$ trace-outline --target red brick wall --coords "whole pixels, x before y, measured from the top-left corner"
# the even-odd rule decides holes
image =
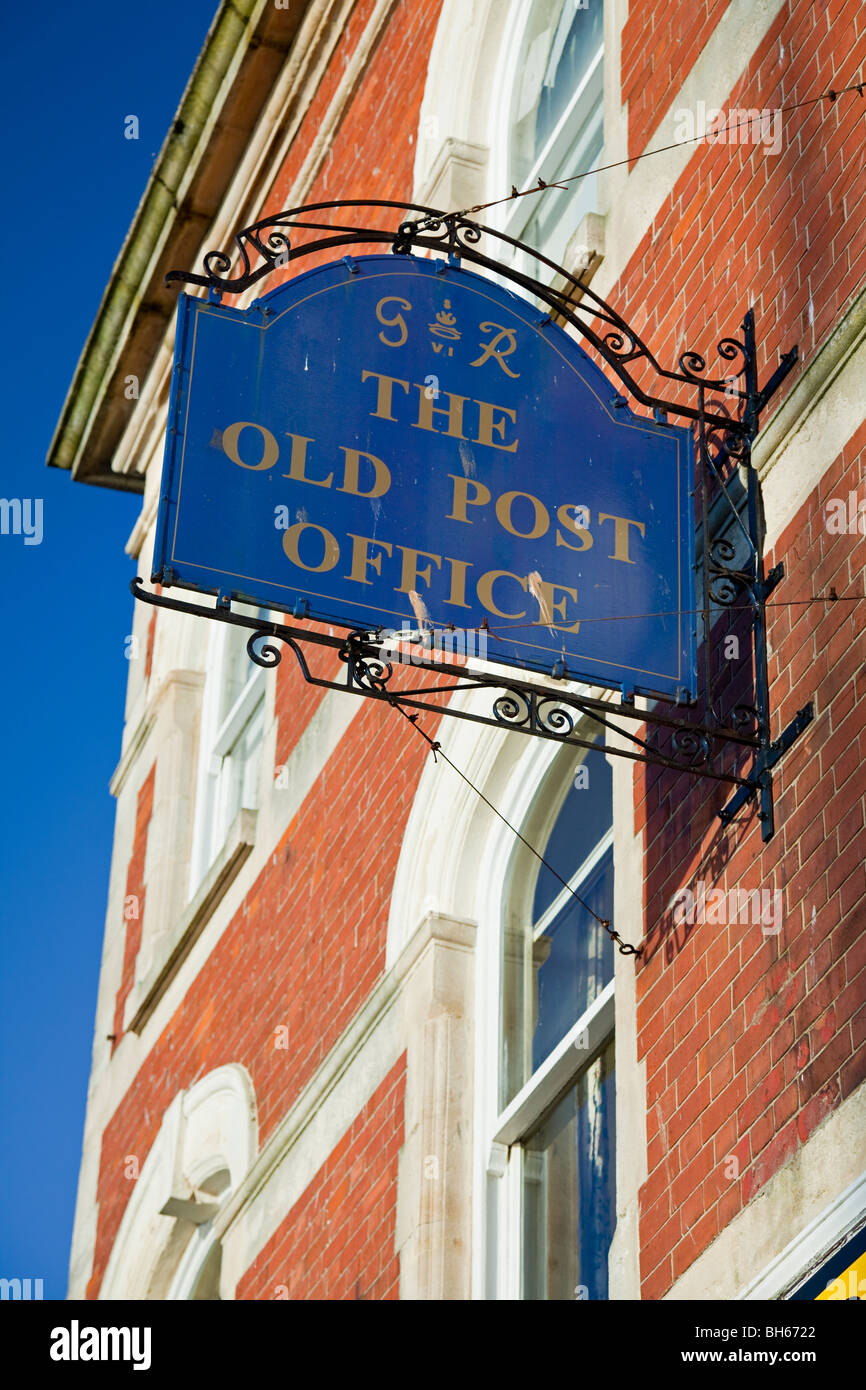
[[[341,123],[317,180],[306,201],[355,198],[398,199],[411,196],[416,137],[427,67],[443,0],[399,0]],[[345,29],[325,79],[317,93],[262,215],[287,207],[291,189],[344,70],[373,9],[373,0],[359,0]],[[393,216],[386,216],[382,225],[393,226]],[[331,259],[327,252],[320,260]]]
[[[112,1052],[123,1034],[123,1018],[126,1001],[134,983],[136,957],[141,946],[145,891],[144,870],[149,826],[153,805],[156,766],[154,762],[138,793],[132,852],[128,867],[124,902],[125,936],[121,981],[117,992],[112,1030],[115,1040],[112,1044]]]
[[[786,380],[786,393],[862,285],[866,269],[866,188],[863,177],[864,102],[855,92],[831,104],[808,107],[784,116],[781,154],[764,153],[760,145],[700,145],[609,297],[667,365],[687,346],[703,348],[711,366],[724,375],[724,364],[711,354],[718,339],[738,328],[745,307],[755,304],[764,376],[774,369],[781,351],[797,342],[800,348],[801,364]],[[766,109],[811,96],[833,84],[840,71],[847,82],[863,62],[866,11],[854,0],[833,7],[832,48],[820,44],[821,64],[799,48],[784,69],[778,65],[779,41],[789,53],[793,34],[824,24],[828,13],[800,0],[792,18],[785,7],[745,72],[737,104]],[[811,33],[807,42],[816,44],[819,33]]]
[[[344,737],[177,1010],[143,1063],[104,1131],[98,1188],[99,1224],[89,1297],[97,1291],[132,1185],[124,1178],[125,1156],[134,1154],[142,1167],[171,1098],[203,1074],[228,1062],[241,1062],[250,1071],[258,1103],[260,1143],[264,1144],[383,974],[390,897],[406,820],[427,753],[427,746],[390,707],[365,700],[350,731]],[[288,1028],[288,1047],[277,1045],[279,1028]],[[380,752],[389,739],[387,758]]]
[[[772,611],[773,705],[784,717],[815,696],[819,718],[776,775],[779,832],[764,850],[751,812],[724,834],[715,819],[719,791],[670,777],[637,779],[638,824],[646,838],[648,958],[639,966],[639,1050],[647,1062],[649,1173],[640,1204],[644,1297],[658,1298],[804,1136],[855,1084],[864,1013],[855,1014],[862,963],[863,823],[862,640],[856,619],[844,605]],[[98,1192],[99,1222],[90,1296],[95,1295],[132,1186],[122,1177],[125,1155],[145,1158],[169,1101],[204,1072],[231,1060],[246,1064],[255,1084],[264,1143],[382,974],[389,900],[403,829],[428,748],[391,710],[367,703],[363,707],[104,1131]],[[866,269],[862,194],[853,180],[862,165],[863,112],[853,96],[826,110],[794,113],[778,158],[751,146],[700,146],[610,297],[667,364],[687,345],[707,349],[737,326],[748,302],[756,305],[764,375],[782,349],[799,340],[806,363],[849,303]],[[337,196],[407,196],[423,80],[440,3],[398,3],[308,201]],[[803,97],[849,73],[866,21],[855,0],[822,8],[802,1],[781,14],[745,75],[736,104],[768,107]],[[857,584],[857,537],[831,537],[821,526],[820,505],[863,482],[863,439],[857,438],[778,544],[789,573],[773,598],[796,599],[820,580],[845,595]],[[347,1219],[354,1220],[365,1198],[332,1158],[243,1282],[245,1296],[260,1296],[296,1268],[307,1230],[313,1231],[321,1263],[304,1275],[337,1298],[339,1260],[321,1214],[339,1195]],[[695,879],[703,861],[724,886],[785,886],[785,924],[778,938],[751,928],[697,926],[687,935],[671,931],[663,910],[676,888]],[[287,758],[320,700],[287,656],[277,673],[278,763]],[[268,204],[281,207],[327,104],[325,91],[314,102]],[[351,54],[371,5],[363,0],[341,38],[328,89]],[[380,1269],[366,1285],[360,1264],[361,1294],[389,1297],[396,1275]],[[378,1149],[364,1110],[356,1138],[372,1164]],[[289,1026],[289,1051],[275,1048],[274,1029]],[[821,34],[817,63],[797,56]],[[724,1159],[738,1159],[739,1179],[724,1178]],[[780,39],[792,60],[783,70],[777,62]],[[848,776],[836,744],[853,752]]]
[[[769,637],[773,737],[812,699],[817,717],[775,773],[777,835],[764,847],[753,805],[725,831],[716,817],[728,791],[689,777],[653,771],[635,776],[636,826],[644,831],[646,956],[638,968],[638,1046],[647,1067],[648,1179],[641,1192],[640,1244],[643,1297],[657,1300],[864,1076],[866,890],[863,757],[866,752],[866,659],[859,606],[847,600],[863,593],[863,536],[828,532],[823,509],[829,497],[866,496],[866,430],[859,430],[780,538],[765,565],[783,560],[786,576],[771,598]],[[765,378],[783,350],[799,342],[802,362],[785,384],[784,395],[845,311],[866,275],[863,188],[854,182],[862,164],[863,111],[857,95],[785,116],[782,152],[775,157],[754,146],[700,146],[610,298],[667,363],[688,345],[709,353],[720,337],[737,329],[745,307],[755,305]],[[863,51],[864,11],[850,0],[834,5],[793,4],[782,9],[730,103],[772,108],[849,80]],[[783,889],[783,924],[777,936],[750,924],[674,923],[669,907],[679,890],[704,880],[709,888]],[[827,592],[832,584],[844,602],[784,605]],[[778,64],[780,42],[788,56],[784,68]]]
[[[642,152],[669,107],[672,97],[681,86],[728,6],[730,0],[669,0],[665,5],[642,3],[631,0],[628,17],[622,28],[621,43],[621,97],[623,105],[628,104],[629,124],[628,154],[631,158]]]
[[[354,1120],[325,1163],[239,1283],[236,1297],[244,1299],[284,1298],[306,1300],[396,1299],[399,1295],[399,1260],[394,1247],[396,1212],[398,1155],[404,1138],[403,1113],[407,1061],[405,1052]]]
[[[866,1075],[866,820],[866,652],[858,606],[845,600],[862,593],[863,536],[830,534],[824,527],[823,502],[853,490],[866,499],[866,431],[864,426],[781,537],[767,563],[785,559],[786,577],[773,599],[836,588],[840,603],[771,609],[773,736],[811,698],[817,717],[775,774],[777,832],[765,847],[753,807],[725,831],[715,816],[729,793],[671,773],[637,779],[636,812],[645,832],[647,953],[638,973],[639,1054],[647,1064],[648,1179],[641,1193],[641,1263],[644,1297],[657,1299]],[[751,922],[677,924],[669,907],[678,891],[704,880],[708,888],[783,889],[781,931],[767,934]]]

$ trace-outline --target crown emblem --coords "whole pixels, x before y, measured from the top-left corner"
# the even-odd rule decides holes
[[[436,323],[431,323],[429,327],[431,334],[444,339],[453,340],[459,339],[461,335],[455,326],[457,320],[451,309],[451,302],[447,298],[444,302],[444,308],[435,315]]]

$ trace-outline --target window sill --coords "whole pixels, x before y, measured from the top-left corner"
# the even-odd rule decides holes
[[[173,929],[166,933],[160,953],[160,961],[152,967],[144,978],[136,981],[127,1002],[124,1021],[124,1032],[140,1033],[249,855],[254,846],[257,812],[241,808],[233,823],[223,847],[205,876],[195,896]]]

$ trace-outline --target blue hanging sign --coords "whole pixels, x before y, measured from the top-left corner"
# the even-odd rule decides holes
[[[694,524],[690,494],[693,448],[689,430],[636,417],[582,348],[537,307],[493,282],[444,261],[381,254],[331,263],[294,278],[244,310],[181,294],[153,580],[366,631],[453,627],[464,633],[487,627],[487,660],[645,694],[679,698],[696,695]]]

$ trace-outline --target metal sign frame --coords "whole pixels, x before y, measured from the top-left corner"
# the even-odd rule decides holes
[[[765,603],[785,572],[781,564],[764,574],[759,483],[750,455],[762,410],[797,360],[796,347],[784,355],[766,385],[758,386],[754,313],[749,309],[742,322],[742,337],[724,337],[716,347],[725,369],[721,376],[709,376],[705,357],[690,349],[679,355],[676,369],[664,369],[636,331],[581,280],[530,247],[459,212],[448,214],[422,206],[383,200],[354,200],[313,204],[277,213],[236,234],[236,258],[215,250],[204,255],[204,274],[174,270],[165,279],[206,288],[211,302],[242,291],[293,262],[333,249],[388,244],[396,256],[420,249],[445,255],[453,266],[465,260],[513,283],[545,305],[557,323],[574,331],[588,351],[613,371],[630,397],[665,424],[671,414],[692,425],[696,435],[696,519],[701,549],[703,650],[700,693],[697,701],[656,699],[649,708],[637,708],[634,691],[623,686],[619,703],[554,684],[518,678],[507,668],[478,670],[413,651],[410,665],[445,679],[428,687],[402,686],[393,677],[402,664],[382,659],[384,632],[348,629],[343,636],[251,618],[232,610],[230,598],[220,597],[213,608],[147,591],[138,577],[130,586],[135,597],[149,604],[248,628],[247,654],[261,667],[275,667],[283,655],[275,640],[292,649],[306,682],[390,703],[416,724],[423,710],[589,749],[586,719],[624,736],[630,746],[609,750],[633,760],[717,781],[734,792],[719,814],[725,825],[754,797],[765,842],[775,833],[771,770],[814,716],[807,703],[776,741],[771,738]],[[753,702],[724,707],[723,683],[714,672],[713,616],[724,608],[750,611]],[[551,285],[480,249],[484,237],[527,254],[556,277]],[[303,646],[331,648],[345,665],[344,679],[335,680],[311,671]],[[446,702],[453,692],[484,691],[491,697],[488,714],[457,709]],[[401,215],[397,231],[378,225],[390,212]],[[736,494],[745,478],[745,517]],[[642,738],[628,724],[647,725]],[[550,681],[561,681],[564,673],[553,668]],[[169,572],[161,577],[163,588],[172,584]]]
[[[284,281],[249,308],[181,295],[151,579],[205,602],[222,595],[279,618],[305,603],[306,620],[349,629],[442,632],[435,645],[465,656],[487,655],[523,678],[556,672],[575,682],[619,691],[625,682],[644,698],[691,699],[698,697],[693,507],[694,442],[691,428],[633,413],[599,366],[542,307],[461,263],[381,251],[351,260],[331,258]]]

